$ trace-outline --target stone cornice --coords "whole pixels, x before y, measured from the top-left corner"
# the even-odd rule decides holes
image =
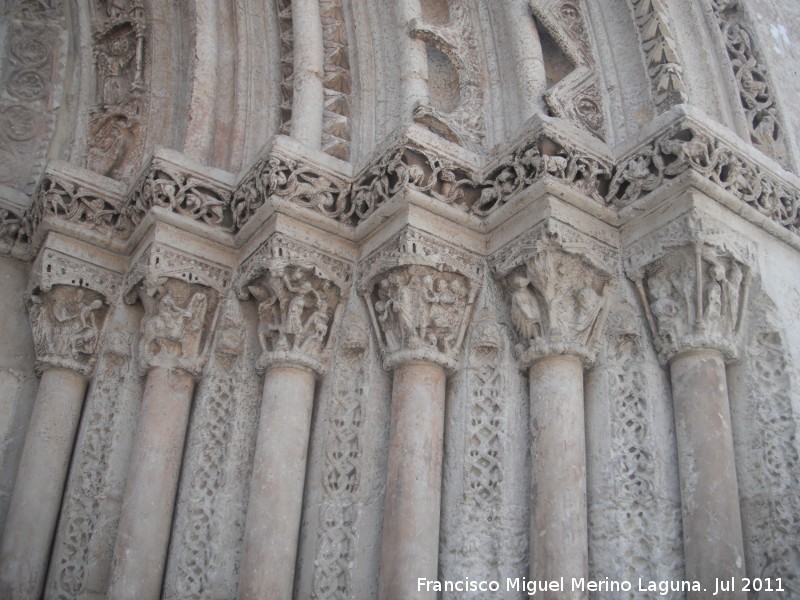
[[[371,217],[381,206],[412,193],[443,207],[458,221],[460,214],[492,228],[500,221],[491,217],[536,182],[565,186],[598,208],[616,210],[624,217],[626,207],[637,203],[666,182],[691,172],[796,236],[800,227],[800,181],[767,157],[702,116],[698,111],[680,106],[663,115],[647,140],[613,162],[604,144],[558,119],[533,119],[528,130],[502,152],[495,153],[483,167],[478,166],[476,156],[412,124],[379,152],[374,160],[352,177],[347,162],[305,153],[287,138],[279,137],[267,153],[235,183],[234,175],[199,166],[176,152],[159,151],[126,194],[117,182],[62,163],[52,163],[41,181],[26,216],[4,207],[0,219],[3,249],[41,240],[42,222],[97,243],[108,243],[124,253],[137,223],[148,222],[148,212],[171,213],[233,247],[243,244],[240,233],[253,234],[246,226],[258,212],[285,209],[311,217],[357,238],[374,227]]]

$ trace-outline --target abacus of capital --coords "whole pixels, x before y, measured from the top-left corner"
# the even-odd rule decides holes
[[[492,598],[519,599],[526,581],[546,598],[588,599],[651,584],[677,598],[744,598],[749,592],[800,598],[800,441],[798,437],[800,329],[800,120],[787,108],[800,89],[794,70],[800,57],[788,23],[800,21],[800,5],[791,0],[624,0],[295,0],[171,3],[155,0],[8,0],[0,27],[0,507],[0,600],[50,600],[307,600],[454,598],[486,584]]]

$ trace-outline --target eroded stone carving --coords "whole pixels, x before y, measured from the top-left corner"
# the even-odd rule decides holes
[[[49,217],[61,220],[84,227],[106,237],[117,235],[123,238],[129,237],[131,230],[130,223],[122,215],[124,201],[121,197],[94,189],[80,182],[74,181],[48,169],[36,190],[29,213],[31,229],[35,231],[44,219]]]
[[[531,0],[530,5],[535,17],[566,55],[573,67],[572,71],[558,81],[543,95],[550,111],[554,116],[569,119],[588,130],[600,139],[606,139],[606,129],[603,99],[600,89],[600,82],[596,72],[596,63],[585,21],[583,3],[579,0]]]
[[[366,401],[369,393],[370,375],[365,361],[370,348],[369,335],[359,324],[353,322],[345,325],[336,365],[331,404],[327,417],[330,426],[326,440],[322,486],[324,499],[320,511],[320,522],[313,578],[314,598],[322,600],[344,600],[352,596],[351,580],[355,551],[356,525],[362,468],[362,433]]]
[[[324,53],[323,68],[323,84],[324,100],[321,148],[324,152],[342,160],[349,160],[350,152],[350,107],[351,81],[348,38],[341,0],[320,0],[320,15],[322,23],[322,32]]]
[[[665,180],[672,179],[689,170],[694,171],[732,194],[762,214],[794,233],[800,231],[800,194],[789,184],[712,135],[686,123],[675,126],[619,165],[610,184],[606,198],[607,202],[622,206],[627,205],[660,186]]]
[[[37,358],[37,369],[42,370],[48,368],[66,368],[88,376],[91,372],[96,360],[96,353],[108,307],[102,295],[92,290],[68,285],[54,285],[47,293],[36,293],[31,296],[30,313]]]
[[[741,104],[747,119],[751,142],[762,151],[775,158],[786,166],[788,161],[786,145],[778,107],[767,72],[766,67],[757,50],[753,34],[745,22],[743,5],[737,0],[711,0],[712,7],[722,33],[734,77],[738,85]]]
[[[556,354],[571,354],[579,357],[587,364],[591,364],[594,360],[615,291],[611,268],[595,250],[599,244],[590,242],[589,238],[572,231],[570,240],[565,229],[550,221],[536,228],[533,233],[503,249],[494,259],[495,270],[505,281],[509,292],[511,317],[518,339],[515,349],[521,368],[526,368],[538,357]]]
[[[139,357],[141,369],[145,371],[151,367],[176,368],[197,376],[202,372],[206,359],[212,325],[216,318],[220,294],[227,286],[229,279],[228,270],[182,253],[160,244],[152,244],[143,255],[127,277],[124,287],[126,303],[132,304],[140,300],[146,312],[140,324]]]
[[[56,123],[57,101],[66,64],[65,58],[66,44],[64,12],[62,2],[8,2],[4,12],[7,26],[4,38],[4,63],[0,69],[3,74],[3,89],[0,95],[0,182],[30,193],[46,161],[47,148]]]
[[[142,136],[147,108],[145,61],[146,20],[143,0],[117,0],[97,4],[93,24],[93,56],[97,77],[96,100],[91,113],[87,167],[103,175],[126,181],[137,167],[144,150]]]
[[[750,339],[743,357],[749,385],[744,391],[748,399],[740,398],[747,410],[740,416],[753,424],[748,428],[746,453],[748,466],[743,484],[750,491],[742,499],[743,520],[748,537],[747,574],[753,577],[781,577],[784,582],[785,594],[779,596],[788,598],[800,594],[800,577],[797,570],[797,558],[800,553],[800,499],[795,491],[800,483],[800,455],[798,451],[796,418],[792,406],[792,397],[795,391],[786,341],[775,321],[774,306],[765,296],[759,296],[758,301],[753,303],[754,316]]]
[[[670,27],[668,14],[662,0],[628,0],[637,28],[646,69],[651,79],[651,89],[655,105],[661,113],[674,105],[688,102],[688,97],[683,79],[683,71],[676,41]]]
[[[384,367],[389,370],[406,361],[421,360],[437,363],[449,369],[455,368],[475,298],[481,286],[482,268],[475,258],[432,237],[408,228],[394,239],[365,260],[358,290],[366,302],[384,360]]]
[[[698,231],[703,227],[690,223],[686,232],[694,238],[688,243],[674,242],[671,247],[667,241],[658,251],[635,254],[636,247],[631,248],[628,263],[628,275],[635,283],[650,326],[659,360],[665,364],[676,355],[692,348],[710,348],[719,350],[728,359],[736,358],[739,352],[751,272],[748,251],[733,244],[704,236]],[[664,230],[660,235],[665,240],[671,233]],[[657,258],[648,264],[643,263],[653,256]]]
[[[319,211],[326,216],[347,222],[351,216],[350,204],[348,200],[347,182],[332,174],[325,173],[311,165],[274,152],[254,166],[243,179],[234,192],[231,201],[234,224],[237,230],[242,228],[257,210],[272,196]]]
[[[415,109],[414,120],[448,140],[479,152],[485,134],[484,111],[485,80],[482,54],[476,34],[476,28],[470,2],[462,0],[455,1],[447,0],[449,20],[446,24],[430,23],[415,19],[409,25],[409,35],[434,47],[450,62],[458,76],[458,97],[454,107],[423,104]]]
[[[257,334],[262,353],[257,365],[262,370],[273,364],[283,363],[302,366],[323,374],[330,354],[333,333],[341,313],[340,302],[352,279],[350,268],[346,263],[278,234],[271,237],[265,245],[243,265],[237,278],[236,289],[240,300],[255,299],[258,305],[259,324]]]
[[[110,301],[116,298],[119,287],[119,275],[108,270],[50,249],[44,249],[33,265],[28,294],[30,302],[29,309],[37,358],[37,370],[52,367],[70,369],[88,376],[93,371]]]
[[[125,215],[134,227],[140,222],[152,207],[158,207],[190,218],[224,230],[232,230],[233,222],[230,207],[230,191],[210,178],[188,172],[156,157],[140,180],[136,182],[126,200]]]
[[[25,217],[23,211],[0,207],[0,254],[9,253],[16,244],[25,244],[29,241],[31,228],[29,223]]]

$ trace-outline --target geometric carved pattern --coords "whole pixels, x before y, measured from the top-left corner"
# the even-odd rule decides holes
[[[194,429],[201,438],[198,450],[199,459],[195,461],[187,496],[186,514],[176,559],[175,598],[198,600],[207,596],[212,587],[213,568],[220,560],[220,531],[226,525],[217,513],[221,490],[228,476],[230,446],[234,433],[234,418],[242,397],[245,376],[241,361],[245,331],[242,314],[237,300],[230,298],[227,304],[222,325],[217,332],[214,356],[196,400],[196,419],[200,422]]]
[[[787,592],[778,597],[793,598],[800,595],[800,496],[796,493],[800,486],[800,452],[795,413],[792,406],[792,397],[795,392],[791,374],[792,368],[788,359],[789,353],[782,334],[760,314],[757,325],[751,333],[752,343],[747,346],[746,361],[749,385],[746,389],[747,414],[742,416],[749,421],[750,440],[747,448],[748,478],[753,491],[743,499],[743,516],[749,532],[748,575],[755,577],[780,577]],[[764,308],[769,302],[754,303],[754,310],[763,314]]]
[[[744,5],[737,0],[711,0],[711,5],[721,30],[735,80],[738,85],[741,105],[745,113],[751,141],[760,150],[786,165],[788,161],[785,138],[777,104],[767,73],[766,66],[757,51],[753,34],[746,24],[744,16]]]
[[[370,345],[368,334],[358,325],[352,322],[346,330],[336,365],[330,409],[326,419],[329,429],[325,446],[322,486],[324,496],[320,511],[320,524],[313,578],[313,598],[324,600],[344,600],[351,597],[350,583],[352,566],[355,559],[355,528],[358,510],[357,502],[362,469],[362,429],[369,387],[369,370],[364,366]]]
[[[109,479],[114,476],[111,455],[120,427],[118,420],[124,402],[136,394],[138,387],[134,382],[139,377],[131,367],[130,342],[120,331],[109,333],[109,345],[100,363],[88,400],[81,432],[63,507],[59,532],[54,549],[47,597],[59,600],[70,600],[81,597],[91,591],[87,590],[89,565],[97,560],[98,536],[109,535],[114,523],[103,522],[103,504],[120,493]],[[124,399],[119,390],[128,390],[132,384],[133,388]],[[109,572],[100,574],[107,577]]]

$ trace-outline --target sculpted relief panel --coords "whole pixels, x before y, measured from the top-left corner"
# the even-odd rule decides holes
[[[237,280],[237,293],[241,300],[256,299],[259,323],[257,333],[262,353],[257,366],[261,371],[271,364],[284,363],[301,365],[319,373],[324,372],[331,350],[332,333],[341,313],[341,301],[352,277],[350,267],[343,261],[323,254],[309,247],[276,234],[244,265]]]
[[[576,243],[563,238],[557,226],[552,221],[538,227],[529,241],[521,240],[502,250],[495,258],[495,270],[505,279],[510,297],[511,318],[517,334],[516,354],[522,368],[527,368],[537,357],[553,354],[570,354],[580,357],[587,365],[593,362],[615,292],[611,267],[593,254],[580,240]]]
[[[749,267],[733,253],[698,242],[692,245],[677,248],[648,267],[644,277],[639,273],[633,275],[653,334],[659,359],[664,362],[679,352],[692,348],[718,348],[729,358],[737,356],[744,315],[744,307],[749,289]]]

